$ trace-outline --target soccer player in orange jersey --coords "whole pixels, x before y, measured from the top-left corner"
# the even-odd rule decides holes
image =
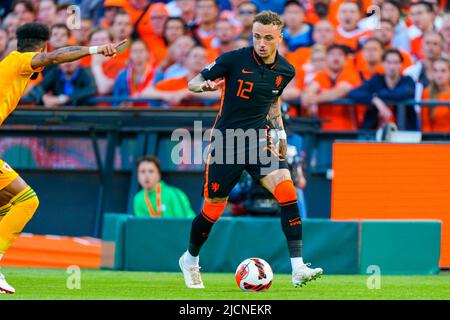
[[[17,29],[17,51],[13,51],[0,62],[0,120],[0,126],[15,109],[31,78],[36,74],[42,71],[44,67],[73,61],[92,54],[101,54],[107,56],[115,56],[120,48],[127,40],[114,44],[108,44],[100,46],[89,47],[73,46],[61,48],[51,52],[46,52],[47,41],[49,40],[49,30],[45,25],[37,23],[28,23]],[[22,231],[37,209],[39,201],[34,191],[7,163],[0,159],[0,261],[6,251]],[[0,272],[0,293],[14,293],[15,289],[5,281],[4,277]]]

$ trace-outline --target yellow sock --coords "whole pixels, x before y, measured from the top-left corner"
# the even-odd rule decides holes
[[[9,211],[0,221],[0,254],[4,253],[14,241],[21,232],[32,217],[37,209],[39,204],[39,201],[34,191],[28,186],[26,188],[10,200],[10,205]]]

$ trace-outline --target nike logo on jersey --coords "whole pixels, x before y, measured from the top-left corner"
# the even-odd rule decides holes
[[[245,69],[244,67],[242,70],[242,73],[247,74],[252,74],[255,72],[246,70]]]

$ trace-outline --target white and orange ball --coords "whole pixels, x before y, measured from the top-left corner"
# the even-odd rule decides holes
[[[263,291],[268,290],[272,283],[273,278],[273,274],[271,266],[264,260],[260,258],[248,258],[239,264],[235,274],[236,284],[244,291]]]

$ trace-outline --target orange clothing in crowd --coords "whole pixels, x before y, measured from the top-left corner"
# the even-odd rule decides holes
[[[154,33],[151,23],[151,14],[154,13],[168,16],[168,11],[163,3],[153,3],[142,18],[137,27],[137,32],[139,36],[145,43],[150,52],[152,53],[157,63],[161,62],[167,55],[167,48],[162,38]],[[141,9],[135,9],[128,1],[116,0],[111,1],[105,1],[104,6],[121,6],[130,16],[133,27],[142,14],[143,10]]]
[[[332,23],[336,27],[339,23],[337,17],[338,11],[341,4],[345,2],[357,2],[359,1],[339,0],[330,0],[328,7],[328,14],[326,19]],[[305,22],[311,23],[313,25],[320,20],[315,11],[313,6],[314,2],[313,0],[310,0],[306,8]],[[367,15],[365,14],[369,6],[373,4],[371,0],[362,0],[362,12],[361,16],[363,17]]]
[[[89,68],[91,67],[92,57],[93,56],[89,55],[79,60],[80,62],[80,66],[85,68]]]
[[[155,85],[155,88],[161,91],[177,91],[184,90],[188,88],[188,81],[187,77],[182,77],[174,78],[163,80],[159,82]],[[198,103],[187,103],[183,102],[183,106],[197,106],[200,104]]]
[[[420,35],[410,41],[410,52],[413,57],[417,60],[423,60],[424,58],[423,52],[422,49],[422,45],[423,35]]]
[[[297,71],[301,69],[303,65],[309,61],[311,56],[312,48],[310,47],[301,47],[294,51],[295,52],[290,52],[285,55],[285,57],[288,61],[295,69]]]
[[[403,60],[401,70],[402,72],[407,68],[413,64],[413,60],[411,56],[407,51],[400,49],[399,50],[403,58]]]
[[[335,43],[338,44],[347,46],[356,52],[358,50],[363,39],[371,36],[372,31],[368,30],[358,29],[356,29],[350,32],[345,31],[339,26],[336,28]]]
[[[365,81],[369,79],[374,75],[377,73],[382,74],[384,74],[384,68],[381,62],[372,70],[369,70],[369,66],[364,56],[362,51],[358,51],[360,52],[357,52],[354,58],[354,64],[357,71],[362,81]]]
[[[154,58],[156,63],[158,64],[164,59],[165,59],[168,53],[168,49],[164,42],[164,40],[160,37],[154,34],[148,34],[146,35],[141,37],[148,49],[150,51]]]
[[[323,130],[357,130],[357,118],[355,109],[351,106],[343,105],[319,105],[319,117],[325,120],[332,120],[329,122],[323,122]],[[316,73],[313,81],[317,82],[320,86],[321,90],[326,90],[331,89],[344,82],[351,84],[354,89],[362,83],[355,69],[346,66],[334,81],[332,80],[328,71],[320,71]]]
[[[172,78],[160,81],[155,85],[155,88],[162,91],[177,91],[185,89],[189,88],[188,87],[188,81],[187,77],[182,76],[184,77]]]
[[[203,46],[207,49],[212,47],[212,42],[215,37],[215,33],[213,32],[212,32],[207,35],[200,31],[199,30],[201,29],[197,28],[195,28],[193,33],[200,41],[202,45]]]
[[[331,0],[329,4],[328,11],[327,20],[331,23],[336,27],[339,23],[337,19],[337,15],[338,9],[341,3],[345,2],[345,0]],[[313,24],[317,23],[320,19],[315,12],[313,5],[313,1],[312,0],[310,4],[307,8],[305,18],[305,22],[307,22]]]
[[[146,14],[140,21],[137,28],[137,32],[142,40],[146,43],[147,47],[152,54],[157,63],[161,62],[167,55],[167,47],[162,37],[154,32],[151,22],[151,16],[155,15],[168,17],[168,12],[164,3],[153,3],[149,8]]]
[[[206,51],[207,60],[208,64],[212,63],[214,61],[221,55],[219,50],[218,48],[210,47],[211,48],[207,48]]]
[[[188,84],[189,80],[187,75],[182,77],[174,78],[163,80],[157,83],[155,86],[156,89],[162,91],[175,91],[184,90],[188,89]],[[204,104],[200,102],[183,102],[183,106],[203,106]],[[213,105],[213,107],[218,107],[218,105]]]
[[[450,132],[450,106],[437,106],[433,108],[424,105],[421,107],[422,127],[422,131],[427,132]],[[443,92],[438,94],[434,99],[430,98],[430,91],[429,87],[424,90],[422,97],[423,100],[440,100],[448,102],[450,101],[450,91]]]

